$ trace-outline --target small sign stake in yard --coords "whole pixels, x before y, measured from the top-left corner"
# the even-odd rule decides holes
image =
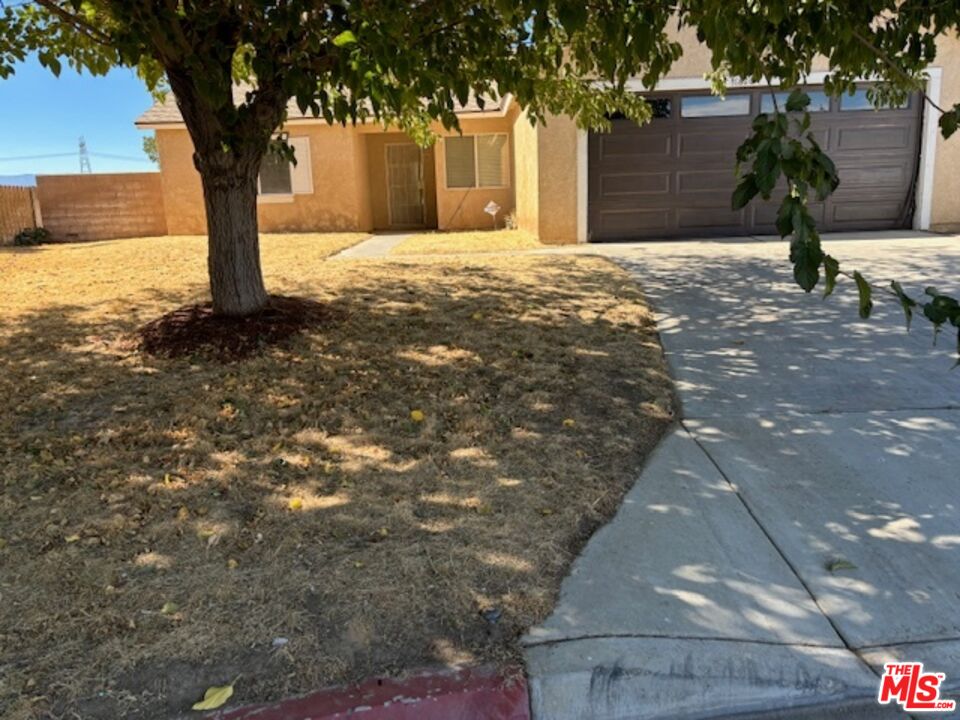
[[[500,210],[501,210],[501,206],[494,201],[491,201],[485,206],[484,211],[489,214],[490,214],[493,219],[493,228],[496,229],[497,225],[496,217]]]

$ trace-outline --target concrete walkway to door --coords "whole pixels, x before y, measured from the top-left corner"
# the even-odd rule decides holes
[[[387,233],[377,233],[331,257],[331,259],[379,259],[389,255],[390,251],[395,247],[410,237],[412,233],[406,232]]]
[[[833,298],[805,294],[792,282],[785,243],[742,239],[596,247],[636,275],[658,313],[659,328],[683,404],[683,422],[658,448],[614,520],[593,536],[564,584],[554,614],[525,638],[533,711],[536,718],[736,718],[904,717],[898,707],[877,705],[878,671],[891,660],[923,661],[927,670],[946,673],[947,698],[960,689],[960,370],[952,372],[957,339],[945,333],[938,348],[931,348],[931,327],[921,318],[907,335],[898,303],[878,297],[873,320],[860,321],[852,282],[841,282]],[[904,233],[825,237],[826,249],[848,267],[877,280],[898,278],[917,296],[928,283],[956,293],[960,288],[960,238]]]

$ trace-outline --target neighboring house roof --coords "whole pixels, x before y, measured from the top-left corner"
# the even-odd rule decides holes
[[[163,102],[156,103],[136,119],[135,126],[143,128],[150,128],[166,125],[179,125],[183,123],[182,117],[173,93],[168,92]],[[478,103],[476,97],[472,95],[466,104],[460,105],[454,110],[458,116],[481,115],[503,115],[509,106],[511,97],[507,96],[496,100],[488,97],[484,97],[485,103],[482,109]],[[321,118],[315,118],[309,112],[305,114],[301,112],[295,101],[291,99],[287,106],[288,120],[302,120],[318,122],[326,122]],[[234,103],[238,104],[244,101],[248,86],[234,86]]]

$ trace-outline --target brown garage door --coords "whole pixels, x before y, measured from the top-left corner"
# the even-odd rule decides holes
[[[773,233],[777,202],[755,201],[742,211],[731,211],[731,195],[736,182],[734,174],[735,150],[748,133],[754,115],[772,110],[773,101],[768,90],[737,90],[720,99],[705,92],[662,94],[652,98],[656,119],[642,127],[622,118],[614,120],[612,133],[591,133],[589,140],[589,234],[592,241]],[[919,149],[921,99],[914,97],[902,108],[876,110],[869,104],[864,87],[851,96],[830,98],[819,88],[810,88],[813,130],[818,141],[836,163],[842,184],[828,202],[810,207],[822,231],[902,228],[911,223]],[[785,92],[777,97],[782,104],[786,98]]]

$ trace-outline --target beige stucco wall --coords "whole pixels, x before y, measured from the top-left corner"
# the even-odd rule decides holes
[[[367,231],[373,228],[370,194],[367,176],[367,153],[363,138],[355,128],[332,127],[322,124],[292,124],[286,129],[291,138],[309,137],[313,187],[313,194],[296,194],[288,201],[262,201],[257,204],[261,232],[348,231]],[[205,214],[200,178],[194,167],[192,143],[185,129],[163,129],[156,132],[169,234],[202,234],[206,232]]]
[[[194,167],[192,155],[193,151],[192,143],[187,130],[157,130],[156,136],[161,174],[161,184],[164,198],[168,233],[175,235],[206,233],[205,213],[200,178]]]
[[[552,116],[538,128],[540,201],[538,232],[541,242],[552,244],[565,244],[577,242],[577,199],[578,195],[577,142],[578,129],[574,121],[566,116]]]
[[[938,132],[936,145],[931,215],[931,230],[954,232],[960,230],[960,133],[946,141]],[[960,39],[953,37],[941,40],[938,44],[938,53],[936,65],[942,68],[942,82],[939,107],[949,108],[960,102]]]
[[[506,133],[511,137],[509,156],[510,177],[508,186],[504,188],[482,188],[460,189],[446,187],[444,137],[459,135],[455,132],[438,129],[441,135],[435,146],[435,169],[437,181],[437,225],[440,230],[455,230],[491,228],[493,224],[492,218],[483,209],[491,200],[502,207],[497,217],[498,226],[503,227],[504,217],[514,211],[514,151],[512,139],[513,120],[509,116],[477,119],[462,118],[460,124],[463,135],[486,133]]]
[[[388,204],[386,168],[386,144],[413,143],[405,133],[380,131],[375,133],[364,134],[367,159],[366,159],[373,230],[386,230],[391,229]],[[423,153],[425,226],[429,228],[437,228],[437,203],[434,148],[426,148]]]
[[[538,128],[532,125],[526,113],[516,111],[513,115],[513,142],[514,164],[515,204],[516,219],[519,227],[535,234],[539,234],[539,207],[540,203],[539,184],[539,155]]]

